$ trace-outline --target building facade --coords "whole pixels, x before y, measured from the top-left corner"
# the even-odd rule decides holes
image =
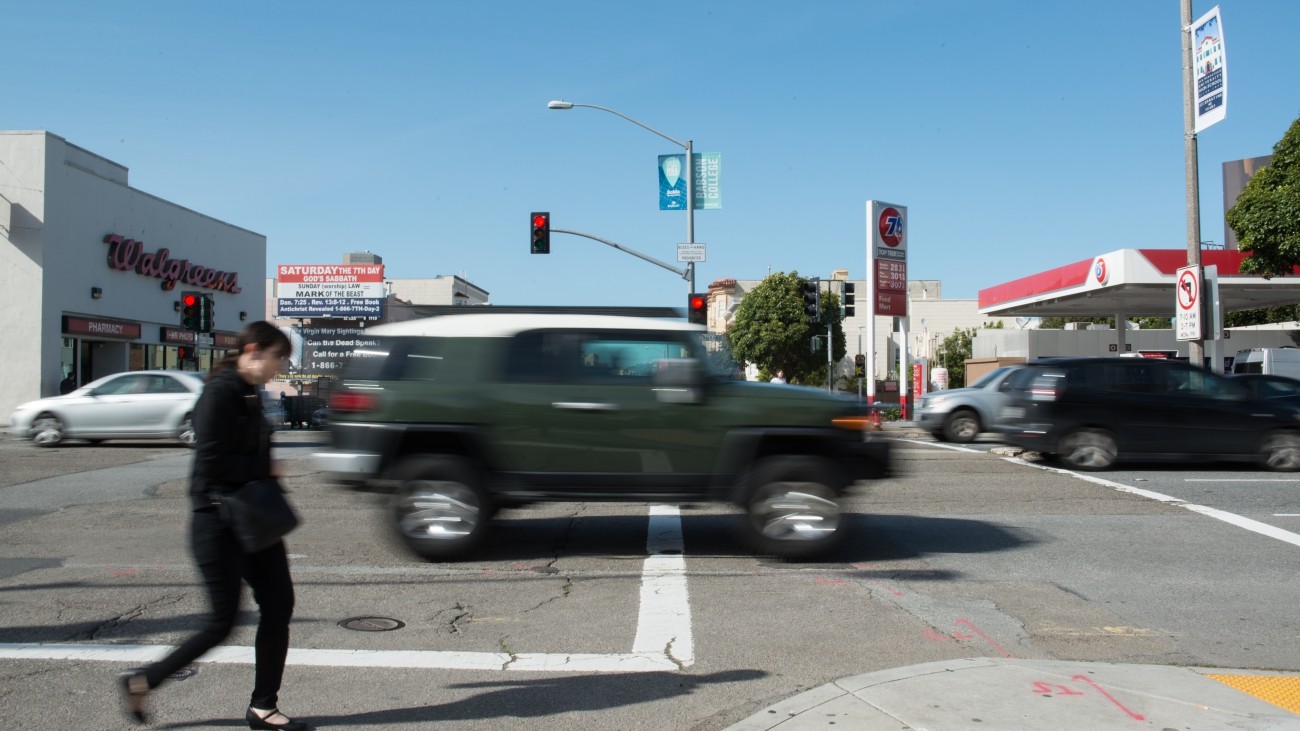
[[[244,320],[261,318],[264,292],[260,286],[266,267],[266,237],[130,187],[127,168],[45,131],[0,131],[0,300],[10,319],[0,336],[0,421],[22,402],[56,394],[68,376],[77,386],[113,373],[145,369],[208,369],[215,354],[233,345]],[[186,291],[209,293],[214,299],[215,329],[210,343],[197,343],[194,333],[180,328],[180,297]],[[197,359],[180,361],[181,348],[197,350]]]

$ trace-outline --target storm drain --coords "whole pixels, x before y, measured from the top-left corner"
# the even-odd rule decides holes
[[[338,625],[349,630],[369,632],[383,632],[396,630],[404,627],[405,623],[396,619],[381,617],[357,617],[340,621]]]

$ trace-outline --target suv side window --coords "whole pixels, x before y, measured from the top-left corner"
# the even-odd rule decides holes
[[[691,350],[686,343],[674,340],[666,333],[607,333],[603,334],[590,334],[583,338],[579,348],[579,367],[574,375],[574,381],[589,383],[649,383],[661,360],[691,357]]]
[[[505,381],[519,383],[563,383],[566,379],[565,363],[573,349],[575,337],[566,333],[542,331],[521,332],[512,339],[506,353]]]

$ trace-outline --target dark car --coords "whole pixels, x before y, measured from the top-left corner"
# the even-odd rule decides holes
[[[1284,376],[1257,374],[1239,374],[1231,377],[1233,381],[1243,384],[1257,398],[1269,400],[1279,404],[1300,408],[1300,380]]]
[[[1300,470],[1300,410],[1281,403],[1255,397],[1244,384],[1180,361],[1136,358],[1065,358],[1032,363],[1012,377],[1011,397],[997,426],[1005,442],[1056,457],[1074,468],[1092,470],[1108,468],[1120,458],[1147,458],[1250,460],[1274,471]]]
[[[700,327],[677,321],[602,315],[484,314],[446,316],[380,326],[366,331],[379,342],[354,352],[329,407],[330,450],[316,455],[319,466],[337,479],[393,490],[392,522],[410,549],[429,559],[468,553],[481,542],[495,509],[539,502],[731,503],[743,508],[742,536],[756,551],[788,557],[806,557],[831,549],[843,534],[839,499],[856,481],[888,474],[889,442],[867,433],[872,420],[856,402],[811,388],[740,381],[715,363]]]

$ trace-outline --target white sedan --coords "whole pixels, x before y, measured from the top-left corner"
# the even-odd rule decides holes
[[[190,447],[195,439],[191,414],[205,383],[199,373],[175,371],[133,371],[111,375],[88,384],[66,395],[50,397],[22,404],[14,411],[10,424],[15,435],[32,440],[37,446],[54,446],[70,438],[98,441],[106,439],[175,439]]]

